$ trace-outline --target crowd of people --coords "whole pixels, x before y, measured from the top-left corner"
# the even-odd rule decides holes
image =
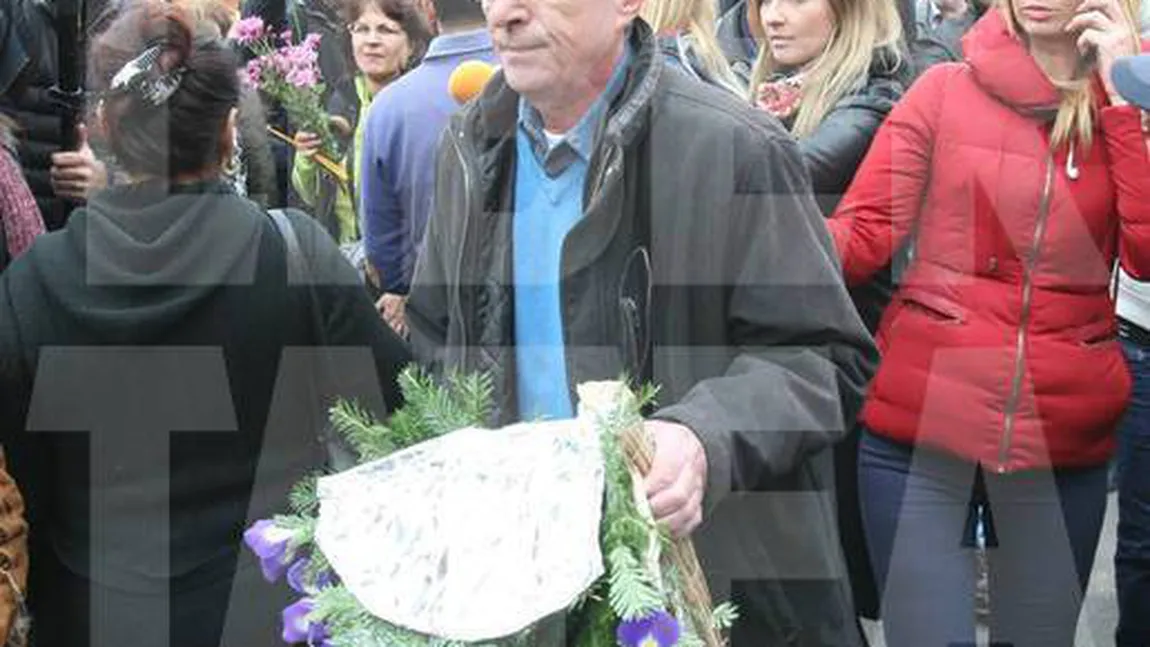
[[[323,429],[332,397],[354,399],[382,420],[403,404],[398,374],[412,362],[434,373],[485,372],[494,387],[491,425],[574,416],[577,384],[624,375],[661,388],[645,426],[656,451],[644,488],[654,517],[675,536],[693,538],[714,594],[739,605],[731,645],[865,646],[861,618],[879,619],[889,647],[976,645],[983,621],[992,645],[1072,646],[1099,543],[1115,464],[1119,514],[1116,566],[1119,647],[1150,646],[1150,55],[1140,56],[1150,3],[1125,0],[253,0],[10,0],[0,11],[0,575],[0,632],[11,645],[275,645],[288,590],[263,583],[257,563],[239,550],[245,526],[272,515],[301,476],[338,465],[343,446]],[[283,107],[242,82],[246,54],[227,38],[241,18],[256,16],[275,34],[319,35],[318,60],[336,160],[320,133],[293,126]],[[457,71],[477,62],[496,70],[474,97],[451,92]],[[83,92],[68,92],[68,62],[82,61]],[[990,607],[984,619],[975,609],[982,569]],[[84,8],[77,42],[66,39],[75,8]]]

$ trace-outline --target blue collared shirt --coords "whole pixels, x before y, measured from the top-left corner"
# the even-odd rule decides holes
[[[488,32],[483,28],[470,31],[439,35],[432,40],[425,55],[422,60],[426,62],[440,58],[451,58],[463,56],[470,54],[485,54],[493,49],[492,41]]]
[[[599,135],[605,124],[608,109],[624,88],[631,59],[630,47],[625,47],[623,55],[617,63],[604,92],[592,105],[576,126],[562,136],[561,140],[552,147],[547,138],[541,113],[524,98],[519,99],[519,135],[526,137],[537,159],[546,168],[548,175],[553,177],[567,169],[576,158],[589,164]]]
[[[513,230],[513,263],[515,294],[516,374],[520,418],[524,420],[569,418],[574,415],[569,386],[561,302],[561,280],[562,250],[566,236],[584,214],[584,192],[588,171],[597,140],[603,130],[610,105],[624,89],[631,55],[625,51],[614,71],[605,91],[592,105],[576,126],[552,143],[544,129],[541,114],[525,100],[520,100]]]

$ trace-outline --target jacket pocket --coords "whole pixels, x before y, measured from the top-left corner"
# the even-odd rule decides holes
[[[918,314],[938,323],[950,325],[958,325],[963,323],[965,319],[963,308],[949,299],[921,289],[909,288],[902,291],[898,297],[904,311]]]
[[[639,307],[635,299],[630,297],[623,297],[618,301],[621,314],[621,326],[623,359],[624,369],[633,379],[638,380],[643,379],[641,374],[643,357],[641,342],[641,323]]]
[[[649,253],[643,246],[632,251],[625,261],[616,291],[624,369],[636,383],[652,379],[652,375],[647,375],[650,350],[650,306],[653,288]]]
[[[1107,348],[1118,342],[1118,331],[1116,322],[1112,317],[1086,325],[1081,328],[1076,336],[1079,346],[1086,349]]]

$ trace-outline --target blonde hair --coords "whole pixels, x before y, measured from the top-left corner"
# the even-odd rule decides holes
[[[647,0],[644,4],[641,15],[657,34],[671,32],[684,33],[705,69],[713,78],[733,92],[741,95],[745,89],[732,71],[720,46],[717,34],[717,19],[714,0]]]
[[[1062,97],[1051,135],[1052,144],[1057,147],[1075,140],[1087,149],[1092,144],[1095,121],[1095,91],[1092,74],[1085,79],[1055,84],[1061,91]],[[1140,13],[1142,0],[1119,0],[1132,37],[1135,43],[1140,43]],[[1021,38],[1026,37],[1021,27],[1016,21],[1013,10],[1013,0],[998,0],[999,9],[1003,14],[1011,34]]]
[[[824,51],[806,67],[800,102],[791,131],[798,139],[811,134],[840,100],[864,83],[877,56],[887,56],[896,67],[901,60],[902,23],[894,2],[890,0],[826,0],[831,7],[834,23],[831,37]],[[761,46],[752,72],[750,92],[753,101],[760,85],[779,70],[763,32],[760,16],[761,0],[750,0],[748,4],[748,20],[752,32]]]

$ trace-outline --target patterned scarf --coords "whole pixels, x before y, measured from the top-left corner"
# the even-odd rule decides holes
[[[761,109],[784,121],[793,117],[797,111],[801,100],[804,79],[802,74],[797,74],[780,78],[760,84],[756,93],[756,104]]]

